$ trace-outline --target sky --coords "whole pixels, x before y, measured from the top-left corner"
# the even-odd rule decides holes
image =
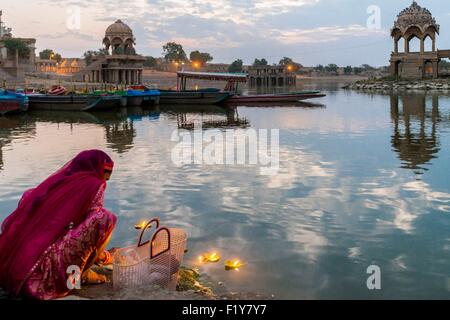
[[[410,0],[181,0],[10,0],[2,0],[0,4],[5,24],[13,29],[13,36],[37,38],[37,51],[50,48],[66,57],[81,57],[85,51],[100,49],[106,28],[117,19],[121,19],[133,29],[138,54],[161,57],[163,44],[169,41],[181,43],[188,54],[194,50],[211,53],[215,63],[229,63],[238,58],[249,64],[256,58],[265,58],[271,63],[277,63],[282,57],[287,56],[306,66],[335,63],[341,66],[368,64],[375,66],[388,65],[389,55],[393,48],[393,42],[390,37],[390,30],[399,12],[411,4]],[[450,7],[447,0],[418,0],[419,5],[427,7],[441,26],[441,32],[436,45],[441,49],[450,49]]]

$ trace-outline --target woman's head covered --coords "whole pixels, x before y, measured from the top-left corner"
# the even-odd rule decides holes
[[[105,177],[105,173],[110,175],[113,171],[114,163],[110,157],[103,151],[94,149],[95,150],[87,150],[81,152],[61,169],[65,171],[65,175],[70,175],[81,172],[87,172],[96,173],[99,178],[103,180]]]

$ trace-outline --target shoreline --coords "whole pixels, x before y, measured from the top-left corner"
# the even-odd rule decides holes
[[[112,282],[112,272],[104,268],[97,267],[93,267],[94,271],[107,277],[108,282],[103,284],[84,286],[79,290],[73,292],[67,296],[56,300],[274,300],[274,295],[270,296],[253,292],[237,292],[231,291],[221,282],[215,282],[209,278],[207,274],[201,273],[195,268],[181,267],[177,286],[177,290],[173,291],[150,286],[146,286],[118,289],[114,289]],[[11,298],[5,291],[0,288],[0,300],[20,300],[23,298]]]
[[[425,79],[415,80],[393,79],[377,79],[361,81],[358,81],[348,85],[344,86],[343,89],[348,89],[358,91],[420,91],[424,92],[431,91],[438,91],[443,92],[450,91],[450,78],[442,78],[440,79]]]
[[[110,84],[77,82],[72,81],[70,77],[54,74],[40,74],[36,75],[27,75],[24,81],[6,81],[6,87],[17,87],[39,89],[47,89],[55,85],[62,85],[69,89],[82,90],[98,89],[103,87],[112,88],[117,85]],[[151,87],[156,87],[160,89],[175,89],[177,81],[177,74],[173,72],[167,72],[151,70],[144,70],[142,83]],[[368,80],[365,76],[346,75],[330,76],[309,76],[297,75],[297,85],[310,82],[343,83],[353,83]],[[194,79],[190,81],[189,87],[196,88],[216,88],[223,89],[227,83],[222,81],[214,81],[196,80]],[[244,87],[249,88],[246,84]],[[118,85],[119,88],[123,85]]]

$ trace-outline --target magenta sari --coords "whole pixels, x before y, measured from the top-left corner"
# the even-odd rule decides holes
[[[50,299],[63,296],[68,294],[66,268],[70,265],[81,265],[82,269],[89,266],[94,261],[88,261],[94,251],[104,247],[115,225],[116,217],[103,208],[103,194],[106,184],[104,178],[104,167],[112,169],[114,163],[107,154],[98,150],[90,150],[82,152],[58,171],[49,177],[37,187],[26,192],[19,203],[17,209],[5,219],[1,227],[0,242],[0,286],[14,295],[24,294],[40,299]],[[36,287],[36,277],[41,283],[38,293],[29,288]],[[51,292],[41,292],[44,286],[51,286]]]

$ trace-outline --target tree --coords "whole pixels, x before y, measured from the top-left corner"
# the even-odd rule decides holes
[[[167,60],[165,61],[183,62],[187,61],[187,57],[185,52],[181,44],[178,44],[174,42],[168,42],[163,46],[163,50],[164,58]]]
[[[450,68],[450,62],[446,60],[441,60],[439,64],[439,68],[445,70],[449,70]]]
[[[325,67],[325,71],[328,73],[337,74],[339,67],[335,64],[330,64]]]
[[[302,65],[293,61],[294,60],[288,57],[283,57],[279,62],[280,65],[287,66],[289,67],[289,71],[291,71],[295,72],[302,68]]]
[[[100,50],[94,51],[90,50],[85,52],[84,54],[85,62],[86,60],[86,65],[90,65],[93,61],[93,58],[96,57],[100,57],[108,55],[108,51],[106,49],[102,48],[98,49]]]
[[[213,58],[209,53],[203,52],[203,53],[197,50],[190,53],[190,61],[193,62],[199,63],[202,66],[209,62],[213,60]]]
[[[136,55],[136,51],[134,47],[127,47],[124,51],[125,54],[128,55]]]
[[[374,71],[375,69],[375,68],[367,64],[363,64],[362,66],[361,64],[361,68],[365,71]]]
[[[42,51],[39,54],[39,58],[45,60],[51,59],[50,58],[53,53],[53,50],[49,49],[46,49]]]
[[[279,62],[280,65],[292,65],[296,63],[293,61],[294,60],[288,57],[283,57]]]
[[[268,64],[267,60],[264,58],[260,59],[262,60],[256,59],[254,60],[253,65],[254,67],[263,66],[267,66]]]
[[[149,67],[156,67],[158,63],[157,64],[157,59],[151,56],[147,56],[145,57],[146,59],[144,63],[144,66]]]
[[[353,69],[353,73],[356,75],[358,75],[362,73],[363,71],[364,70],[360,67],[356,67],[354,68]]]
[[[114,54],[119,55],[123,55],[125,52],[124,48],[120,46],[118,46],[118,47],[114,49]]]
[[[39,54],[40,59],[44,59],[47,60],[52,59],[58,61],[56,62],[60,62],[62,60],[62,56],[60,54],[56,53],[51,49],[46,49],[42,51]]]
[[[320,64],[315,67],[314,68],[315,71],[320,73],[324,72],[325,69],[323,65]]]
[[[18,52],[19,57],[25,59],[29,58],[29,56],[31,52],[30,48],[26,43],[19,39],[8,39],[4,41],[4,45],[10,53],[15,54],[15,52]]]
[[[238,73],[243,72],[243,61],[241,59],[237,59],[239,60],[236,60],[229,66],[228,71],[231,73]]]
[[[344,69],[344,74],[347,75],[351,75],[353,70],[354,69],[350,66],[346,66]]]

